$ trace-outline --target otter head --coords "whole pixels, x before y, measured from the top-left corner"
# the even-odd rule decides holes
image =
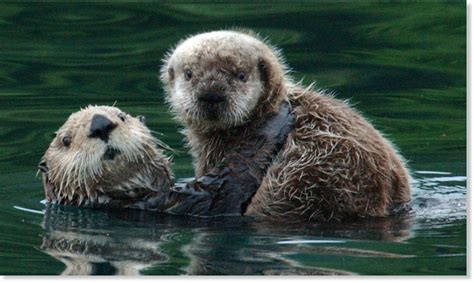
[[[58,131],[39,164],[39,168],[43,175],[43,183],[46,197],[49,201],[67,204],[94,206],[120,201],[127,202],[135,200],[154,190],[158,190],[171,185],[171,177],[168,160],[156,146],[160,142],[151,135],[150,131],[143,123],[144,117],[133,117],[114,107],[102,106],[90,106],[80,111],[72,114]]]
[[[279,104],[284,98],[284,88],[286,68],[279,55],[278,51],[253,35],[232,31],[217,31],[195,35],[181,42],[167,57],[161,70],[161,78],[167,93],[167,99],[177,117],[189,126],[203,126],[207,128],[227,128],[243,124],[253,116],[276,111]]]

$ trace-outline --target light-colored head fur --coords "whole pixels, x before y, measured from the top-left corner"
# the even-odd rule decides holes
[[[175,116],[189,127],[202,128],[227,128],[240,125],[259,116],[276,111],[277,107],[285,97],[284,85],[289,85],[289,80],[286,76],[287,70],[278,50],[259,38],[254,34],[235,31],[216,31],[196,35],[182,41],[165,58],[161,71],[161,79],[165,86],[168,101]],[[209,103],[201,98],[209,94],[214,99],[223,99],[218,103]]]
[[[171,174],[169,168],[169,161],[156,146],[160,141],[154,138],[140,117],[133,117],[114,107],[102,106],[89,106],[71,115],[57,133],[43,157],[39,167],[43,173],[43,180],[47,199],[61,203],[67,203],[86,206],[106,203],[112,200],[132,200],[140,197],[151,190],[157,190],[171,184]],[[114,126],[105,142],[102,138],[91,137],[91,121],[97,114],[108,119]]]

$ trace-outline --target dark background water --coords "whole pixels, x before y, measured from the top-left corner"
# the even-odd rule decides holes
[[[402,275],[466,274],[466,8],[464,2],[448,3],[409,3],[207,4],[165,5],[145,4],[0,4],[0,274],[346,274],[398,274]],[[251,222],[246,219],[217,219],[208,221],[135,212],[108,212],[66,207],[48,207],[41,203],[43,196],[40,179],[35,177],[37,164],[56,130],[71,113],[88,104],[113,104],[134,115],[145,114],[149,128],[163,133],[158,137],[175,149],[173,169],[178,177],[192,176],[191,158],[183,147],[182,138],[163,101],[163,93],[157,77],[162,56],[176,42],[189,34],[233,27],[252,28],[281,48],[296,78],[307,84],[316,81],[318,87],[332,89],[340,99],[348,99],[399,147],[413,172],[414,214],[405,217],[357,223],[303,226]]]

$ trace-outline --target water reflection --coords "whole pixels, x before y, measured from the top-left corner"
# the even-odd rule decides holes
[[[310,275],[351,274],[351,272],[330,268],[306,267],[285,256],[298,253],[360,257],[404,258],[408,255],[383,252],[367,249],[350,248],[350,242],[361,240],[403,241],[410,236],[411,216],[366,221],[348,224],[336,223],[320,225],[293,227],[283,227],[269,223],[260,223],[244,218],[201,219],[161,215],[139,211],[102,211],[47,205],[42,225],[45,231],[40,249],[67,265],[62,275],[110,274],[135,275],[146,268],[172,265],[175,254],[182,253],[186,263],[177,270],[170,269],[175,274],[305,274]],[[298,235],[284,231],[301,231]]]
[[[449,225],[453,220],[465,218],[465,205],[464,190],[458,188],[456,184],[461,178],[445,173],[443,179],[432,177],[443,172],[416,172],[417,177],[414,190],[413,211],[407,214],[383,219],[368,219],[347,223],[329,223],[292,225],[267,222],[257,222],[249,218],[227,218],[203,219],[180,216],[173,216],[133,210],[92,210],[46,204],[42,226],[45,231],[40,249],[65,264],[64,275],[111,274],[129,275],[144,274],[231,274],[252,275],[256,274],[287,275],[345,275],[354,273],[346,270],[307,264],[294,258],[295,254],[322,257],[374,258],[403,260],[418,257],[410,252],[389,251],[375,248],[377,243],[409,243],[423,223]],[[434,181],[438,189],[431,190]],[[451,193],[443,194],[444,189]]]
[[[413,199],[412,204],[416,210],[418,221],[423,222],[435,223],[439,225],[448,224],[458,219],[465,219],[467,206],[466,197],[466,188],[465,186],[467,178],[464,176],[456,176],[448,172],[426,171],[414,171],[416,177],[413,183]]]
[[[125,230],[119,232],[108,224],[104,225],[104,218],[98,218],[96,212],[87,210],[71,211],[63,207],[47,205],[42,225],[46,232],[43,237],[40,249],[64,263],[66,267],[62,274],[67,275],[109,274],[126,275],[136,275],[141,269],[167,260],[166,255],[161,251],[158,243],[145,237],[136,237]]]

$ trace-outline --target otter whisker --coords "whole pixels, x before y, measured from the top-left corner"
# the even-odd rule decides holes
[[[150,132],[161,136],[165,136],[165,134],[164,133],[149,129]]]

